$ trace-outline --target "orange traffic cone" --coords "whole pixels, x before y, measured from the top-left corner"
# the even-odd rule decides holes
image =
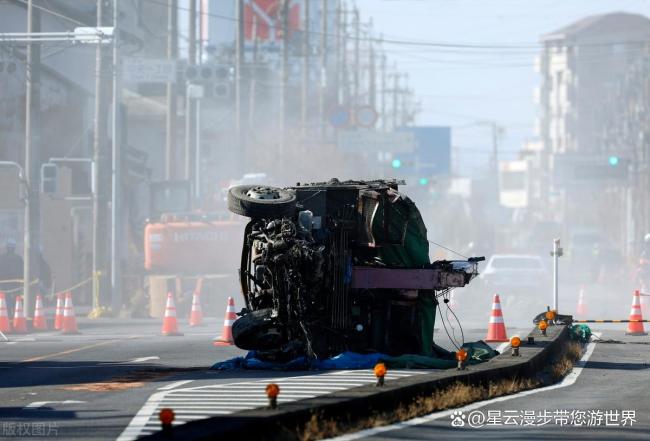
[[[643,320],[642,315],[640,301],[640,293],[637,289],[634,294],[630,313],[629,320]],[[644,330],[643,322],[638,321],[636,322],[628,322],[628,329],[626,335],[642,336],[647,334]]]
[[[191,326],[201,326],[203,321],[203,317],[201,305],[200,300],[200,294],[197,290],[193,294],[191,310],[189,324]]]
[[[63,326],[64,300],[64,293],[57,293],[57,300],[55,312],[54,329],[57,330],[61,330]]]
[[[641,309],[643,317],[648,317],[648,295],[649,295],[646,288],[644,284],[641,285],[640,296]]]
[[[75,315],[71,292],[67,292],[65,296],[65,300],[63,316],[62,325],[62,334],[80,334],[80,333],[77,327],[76,317]]]
[[[507,337],[506,330],[503,318],[499,296],[498,294],[495,294],[493,300],[493,304],[488,326],[488,332],[485,341],[488,342],[505,342],[509,341]]]
[[[23,307],[23,301],[21,296],[17,296],[16,298],[14,319],[12,324],[13,328],[13,333],[20,334],[27,333],[26,320]]]
[[[0,332],[11,332],[11,327],[8,316],[8,311],[5,297],[5,293],[0,291]]]
[[[178,331],[178,327],[176,315],[176,310],[172,293],[168,291],[168,294],[164,318],[163,319],[162,334],[166,336],[179,336],[184,335]]]
[[[232,325],[237,318],[236,316],[235,309],[234,299],[232,297],[228,297],[227,309],[226,309],[223,327],[222,334],[221,336],[213,340],[213,346],[230,346],[234,344],[232,333]]]
[[[581,287],[579,292],[579,296],[577,305],[576,310],[576,315],[580,317],[585,317],[587,314],[587,306],[585,302],[584,295],[584,287]]]
[[[47,330],[47,324],[46,319],[44,315],[43,308],[43,304],[41,295],[37,295],[35,303],[35,310],[32,325],[33,329],[38,330]]]

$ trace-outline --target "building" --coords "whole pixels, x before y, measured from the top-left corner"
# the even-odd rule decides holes
[[[598,228],[620,251],[625,251],[630,243],[626,215],[629,210],[628,167],[630,156],[622,142],[606,132],[613,117],[608,105],[628,72],[645,52],[650,40],[650,19],[640,15],[618,12],[588,17],[543,36],[541,40],[543,48],[537,64],[541,78],[541,85],[536,94],[540,112],[537,124],[542,145],[536,159],[542,169],[550,172],[540,174],[537,186],[542,190],[540,207],[546,207],[545,220],[554,220],[578,228]]]

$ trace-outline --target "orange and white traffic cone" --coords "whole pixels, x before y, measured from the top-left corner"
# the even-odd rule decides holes
[[[65,300],[63,316],[62,327],[62,334],[66,334],[71,335],[76,334],[80,334],[77,325],[72,298],[72,293],[68,292],[65,296]]]
[[[237,318],[235,311],[235,306],[233,297],[228,297],[227,309],[226,309],[222,333],[220,337],[213,339],[213,346],[229,346],[234,345],[234,342],[232,334],[232,325]]]
[[[579,317],[585,317],[587,314],[587,306],[585,302],[584,295],[584,287],[581,287],[579,292],[579,296],[577,305],[576,310],[576,315]]]
[[[493,300],[493,304],[488,326],[488,332],[485,341],[488,342],[507,342],[509,341],[507,337],[506,330],[502,313],[499,295],[495,293]]]
[[[640,295],[640,299],[642,315],[645,317],[649,317],[648,304],[648,295],[649,295],[646,288],[644,284],[641,285]]]
[[[23,307],[23,303],[22,296],[17,296],[16,299],[15,308],[14,319],[12,324],[13,330],[12,332],[18,334],[27,333],[26,320]]]
[[[54,329],[57,330],[61,330],[63,326],[64,303],[64,293],[57,293],[57,299],[55,312]]]
[[[5,297],[5,293],[0,291],[0,332],[11,332],[11,326],[9,321],[7,304]]]
[[[201,326],[203,321],[202,307],[200,301],[200,294],[197,290],[193,294],[191,310],[189,322],[189,326]]]
[[[43,309],[43,304],[41,295],[36,295],[35,308],[33,319],[32,326],[34,330],[47,330],[47,324]]]
[[[175,304],[172,292],[168,292],[168,294],[164,317],[163,319],[162,334],[166,336],[179,336],[184,335],[178,331],[178,327]]]
[[[626,335],[640,336],[647,335],[644,329],[643,322],[639,321],[644,319],[642,317],[640,298],[640,293],[637,289],[634,294],[629,319],[628,327]],[[633,322],[633,320],[640,320]]]

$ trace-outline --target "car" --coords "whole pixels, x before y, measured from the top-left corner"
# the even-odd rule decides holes
[[[536,255],[512,254],[495,254],[490,257],[480,276],[483,285],[496,291],[520,292],[527,289],[534,289],[548,285],[550,279],[550,275],[541,257]]]
[[[228,190],[228,207],[233,213],[250,218],[245,228],[241,255],[240,282],[245,305],[232,327],[234,342],[239,348],[256,351],[258,357],[273,360],[285,360],[304,355],[314,358],[326,358],[348,350],[363,353],[380,352],[394,355],[408,353],[430,355],[433,347],[433,330],[437,300],[452,288],[466,286],[478,273],[478,263],[483,258],[472,258],[462,261],[429,261],[426,230],[419,211],[413,202],[398,190],[401,182],[392,180],[358,181],[333,180],[284,188],[255,185],[234,186]]]

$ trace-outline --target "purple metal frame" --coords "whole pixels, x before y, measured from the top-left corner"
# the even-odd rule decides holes
[[[461,272],[454,272],[442,271],[438,269],[401,269],[353,266],[351,288],[356,289],[402,289],[406,290],[429,289],[445,289],[451,287],[461,287],[465,285],[465,274]]]

